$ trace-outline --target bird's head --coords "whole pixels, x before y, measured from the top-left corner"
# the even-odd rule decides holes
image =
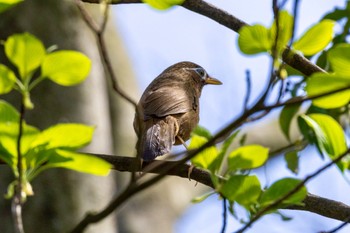
[[[223,83],[217,79],[214,78],[208,75],[208,74],[205,70],[205,69],[199,66],[198,67],[192,68],[188,68],[186,69],[190,71],[195,73],[194,78],[199,80],[202,84],[203,85],[211,84],[214,85],[220,85]]]
[[[184,61],[185,62],[180,62],[175,64],[171,66],[163,72],[169,72],[170,74],[170,71],[178,74],[178,76],[187,79],[189,78],[194,80],[194,81],[202,86],[209,84],[216,85],[220,85],[223,83],[220,81],[212,77],[206,72],[204,68],[192,62]]]

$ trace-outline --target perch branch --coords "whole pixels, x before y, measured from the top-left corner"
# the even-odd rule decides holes
[[[295,210],[299,210],[311,212],[330,218],[335,219],[342,221],[346,219],[350,216],[350,206],[340,202],[332,200],[309,193],[303,202],[306,205],[302,206],[298,205],[286,207],[286,209]],[[169,167],[176,163],[173,161],[168,161],[156,160],[152,162],[144,162],[142,169],[134,166],[135,161],[136,163],[136,158],[101,154],[90,154],[103,159],[112,164],[114,170],[122,172],[140,172],[151,163],[156,163],[161,164],[161,166]],[[195,181],[211,188],[214,188],[210,175],[210,173],[204,170],[194,167],[194,168],[191,174],[191,180]],[[191,165],[185,164],[180,165],[182,166],[177,166],[169,171],[168,175],[175,176],[183,178],[188,179],[188,170]],[[157,174],[161,173],[161,169],[155,169],[150,172]],[[155,166],[159,168],[160,166]]]

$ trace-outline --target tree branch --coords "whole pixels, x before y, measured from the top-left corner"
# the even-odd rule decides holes
[[[295,210],[299,210],[311,212],[330,218],[335,219],[342,221],[346,220],[350,214],[350,206],[340,202],[332,200],[309,193],[303,202],[306,205],[302,206],[292,206],[286,207],[286,209]],[[159,172],[163,171],[164,167],[170,167],[176,162],[172,161],[156,160],[152,162],[143,162],[143,169],[136,168],[134,165],[136,161],[136,158],[130,157],[117,156],[101,154],[89,154],[103,159],[110,163],[114,166],[114,170],[122,172],[140,172],[150,164],[155,163],[162,166],[154,166],[157,168],[151,170],[152,173],[159,174]],[[195,167],[191,174],[191,179],[195,181],[211,188],[214,188],[209,172]],[[188,179],[188,170],[191,165],[185,164],[181,164],[183,165],[177,166],[169,171],[168,175],[175,176]]]

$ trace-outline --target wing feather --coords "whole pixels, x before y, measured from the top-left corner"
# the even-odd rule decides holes
[[[145,118],[153,116],[160,117],[164,117],[168,115],[184,113],[191,110],[192,106],[192,101],[188,99],[188,94],[186,94],[186,89],[179,87],[163,87],[158,89],[150,91],[143,97],[143,104],[144,114]]]

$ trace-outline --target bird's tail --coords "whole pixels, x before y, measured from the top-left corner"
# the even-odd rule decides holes
[[[151,119],[146,122],[146,126],[144,132],[142,136],[142,140],[140,144],[140,150],[141,156],[145,161],[149,161],[154,160],[157,156],[161,156],[169,153],[175,141],[175,137],[177,133],[178,128],[176,118],[169,116],[165,118],[157,119],[155,118]]]

